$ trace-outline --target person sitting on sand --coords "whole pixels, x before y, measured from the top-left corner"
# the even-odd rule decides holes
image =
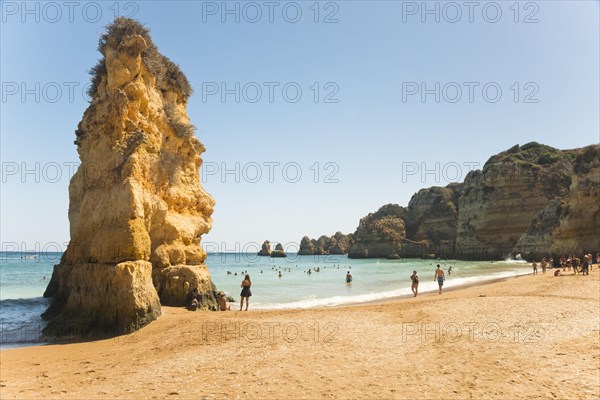
[[[248,311],[249,303],[249,297],[253,295],[252,294],[250,289],[251,285],[251,280],[249,274],[246,274],[244,279],[241,284],[242,290],[240,295],[241,297],[240,307],[240,311],[242,311],[243,306],[244,302],[244,299],[246,299],[246,306],[245,311]]]
[[[414,294],[413,298],[414,297],[416,297],[418,293],[418,289],[419,279],[417,273],[417,271],[413,271],[413,273],[410,278],[412,282],[411,289]]]
[[[556,269],[558,270],[555,270],[554,274],[555,278],[556,276],[560,276],[561,271],[559,270],[561,269]]]
[[[199,306],[198,292],[197,288],[194,288],[189,298],[188,299],[189,309],[192,310],[196,310]]]
[[[535,261],[532,263],[533,271],[533,275],[537,275],[537,263]]]
[[[346,281],[346,283],[351,283],[353,279],[352,275],[351,275],[350,271],[348,271],[345,279]]]
[[[437,264],[437,267],[434,278],[434,282],[437,278],[437,280],[439,287],[439,294],[442,294],[442,287],[444,283],[445,279],[445,275],[443,270],[441,269],[440,264]]]
[[[226,295],[222,290],[219,294],[218,304],[219,306],[219,310],[222,311],[230,311],[230,307],[228,304]]]
[[[190,309],[194,311],[197,309],[198,309],[199,305],[198,301],[195,297],[191,302]]]

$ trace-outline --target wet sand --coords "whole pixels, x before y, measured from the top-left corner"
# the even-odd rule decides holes
[[[88,342],[9,349],[0,352],[0,398],[157,398],[183,399],[194,398],[396,398],[400,399],[435,398],[457,399],[476,398],[520,399],[525,398],[592,399],[600,397],[600,273],[595,265],[589,276],[553,276],[550,269],[545,275],[527,276],[449,291],[441,295],[434,293],[382,303],[302,310],[231,312],[190,312],[183,309],[163,307],[163,317],[137,332],[116,338]]]

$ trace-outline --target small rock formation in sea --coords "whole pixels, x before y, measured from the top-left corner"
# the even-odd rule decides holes
[[[265,240],[262,245],[261,249],[258,253],[259,256],[282,257],[287,257],[287,256],[280,242],[276,245],[274,250],[271,250],[271,245],[269,241]]]
[[[392,204],[387,205],[361,219],[349,251],[350,258],[377,257],[430,257],[434,253],[437,257],[473,260],[496,260],[520,254],[527,259],[573,254],[595,253],[600,247],[600,145],[594,145],[572,150],[560,150],[533,142],[521,146],[517,145],[490,158],[481,170],[471,171],[462,183],[454,183],[444,187],[433,187],[421,190],[412,197],[407,208]]]
[[[270,256],[272,251],[271,250],[270,242],[267,240],[265,240],[262,245],[262,247],[260,251],[258,253],[259,256]]]
[[[287,257],[287,256],[281,243],[278,243],[275,247],[275,249],[270,253],[271,257]]]
[[[338,231],[334,235],[329,237],[324,235],[317,240],[304,236],[301,241],[298,253],[300,255],[318,255],[341,254],[347,254],[352,240],[352,234],[344,234]]]
[[[193,289],[198,289],[202,307],[211,308],[216,305],[214,294],[215,289],[205,263],[206,254],[200,246],[200,237],[211,229],[214,200],[201,188],[199,170],[205,149],[195,136],[186,111],[187,101],[192,90],[188,81],[177,65],[159,53],[146,28],[136,21],[118,17],[100,39],[99,50],[104,56],[92,70],[91,102],[76,130],[76,145],[82,163],[69,185],[69,213],[71,241],[59,264],[55,267],[51,281],[44,295],[52,298],[52,304],[42,317],[49,321],[44,333],[49,337],[78,336],[94,333],[119,334],[135,330],[157,318],[161,312],[160,304],[178,306],[186,303]]]

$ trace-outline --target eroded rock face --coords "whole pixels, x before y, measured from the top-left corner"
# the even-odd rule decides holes
[[[600,146],[595,145],[573,150],[560,150],[533,142],[522,146],[517,146],[491,157],[482,170],[470,172],[463,183],[422,189],[412,197],[407,208],[389,205],[362,219],[354,235],[355,243],[350,248],[349,257],[383,257],[396,258],[429,256],[434,253],[437,257],[473,260],[496,260],[519,254],[526,259],[587,253],[595,253],[600,246]]]
[[[570,153],[535,143],[521,146],[516,146],[489,159],[482,171],[470,172],[465,181],[465,191],[458,202],[458,212],[456,251],[457,257],[465,259],[500,259],[510,254],[519,240],[527,231],[538,212],[545,210],[553,199],[566,198],[571,181],[572,170]]]
[[[313,242],[308,236],[304,236],[301,240],[299,249],[298,254],[301,255],[314,255],[315,253],[315,246]]]
[[[551,251],[555,254],[573,254],[592,253],[600,249],[600,145],[594,145],[583,148],[577,154],[573,164],[573,178],[569,190],[566,206],[561,209],[561,213],[558,231],[555,235],[556,239],[553,242]]]
[[[535,259],[540,260],[544,257],[548,257],[549,251],[552,247],[557,234],[557,230],[560,223],[560,218],[564,204],[560,199],[554,199],[549,202],[547,207],[536,214],[526,232],[519,239],[512,251],[512,256],[519,254],[525,259]]]
[[[347,254],[353,240],[352,234],[347,235],[337,231],[334,235],[329,237],[324,235],[315,240],[306,236],[302,238],[298,254],[301,255],[316,255]]]
[[[275,247],[275,249],[270,253],[271,257],[287,257],[287,256],[281,243],[278,243]]]
[[[205,298],[205,307],[215,306],[214,289],[205,263],[206,255],[200,246],[200,237],[211,229],[214,200],[201,188],[199,172],[205,147],[194,136],[194,130],[186,113],[187,100],[191,90],[188,81],[176,65],[160,54],[143,25],[129,19],[117,18],[101,38],[99,48],[104,57],[92,71],[91,103],[78,126],[76,142],[81,164],[69,185],[69,214],[71,241],[53,277],[53,286],[47,294],[54,297],[51,308],[44,316],[50,320],[45,332],[49,335],[61,335],[60,324],[81,320],[80,329],[128,332],[149,322],[160,315],[159,298],[168,305],[183,305],[195,286]]]
[[[338,230],[330,239],[330,245],[328,250],[329,254],[347,254],[351,245],[353,242],[353,234],[344,234]]]
[[[435,242],[456,240],[457,227],[458,205],[457,203],[462,191],[462,185],[453,184],[446,187],[433,187],[421,190],[412,197],[407,208],[406,219],[406,226],[407,236],[415,241],[428,240]]]
[[[368,214],[366,217],[362,218],[356,231],[353,235],[354,242],[350,248],[348,254],[350,258],[360,258],[387,257],[395,254],[399,252],[401,243],[406,237],[405,226],[406,210],[402,207],[396,204],[389,204],[380,208],[377,212]]]
[[[265,240],[262,245],[261,250],[259,250],[258,255],[261,256],[270,256],[272,251],[271,248],[270,242],[267,240]]]
[[[75,338],[105,334],[118,335],[137,330],[157,318],[161,313],[159,299],[151,281],[152,267],[151,263],[137,260],[113,264],[91,263],[72,265],[61,264],[55,271],[56,278],[61,286],[54,295],[52,303],[43,316],[50,321],[44,331],[48,338]]]

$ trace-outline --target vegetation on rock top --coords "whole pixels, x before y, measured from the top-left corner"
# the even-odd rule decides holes
[[[98,49],[104,56],[106,47],[109,46],[117,48],[125,38],[135,35],[139,35],[145,40],[147,47],[141,54],[143,63],[148,71],[156,77],[158,87],[162,90],[170,89],[181,95],[185,101],[192,93],[192,88],[188,80],[177,65],[165,56],[161,54],[151,38],[149,29],[136,20],[122,17],[118,17],[110,24],[106,28],[106,32],[100,37],[99,42]],[[107,74],[105,59],[103,56],[94,67],[90,68],[90,72],[92,84],[88,90],[88,94],[92,99],[97,92],[102,77]]]

